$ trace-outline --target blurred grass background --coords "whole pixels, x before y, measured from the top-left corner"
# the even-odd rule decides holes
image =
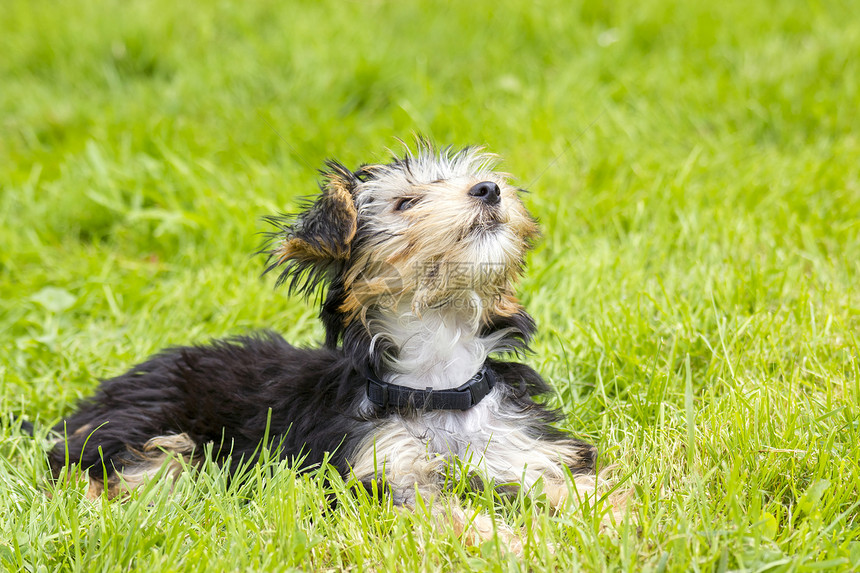
[[[0,563],[30,570],[152,567],[185,570],[205,561],[214,569],[340,568],[660,570],[848,570],[860,568],[860,406],[860,298],[857,287],[860,270],[860,20],[851,1],[679,3],[662,0],[606,2],[221,2],[5,0],[0,18],[0,396],[4,409],[50,425],[92,391],[99,377],[113,376],[167,344],[184,344],[261,328],[273,328],[306,346],[321,339],[313,308],[259,278],[260,216],[289,209],[316,189],[316,168],[331,156],[351,166],[386,159],[401,139],[420,132],[445,145],[486,144],[531,193],[525,200],[542,222],[544,238],[530,260],[520,294],[541,328],[533,355],[527,358],[557,387],[572,430],[597,444],[636,490],[638,527],[598,536],[586,515],[507,515],[535,527],[533,562],[441,538],[419,552],[397,549],[420,518],[372,509],[305,519],[322,486],[312,480],[277,481],[292,492],[297,526],[285,533],[264,523],[283,491],[273,487],[260,508],[234,507],[264,541],[261,549],[226,550],[248,535],[209,514],[183,526],[182,508],[166,490],[153,503],[176,536],[149,543],[143,533],[116,549],[129,530],[149,531],[126,504],[91,509],[71,492],[54,491],[54,503],[44,500],[45,473],[39,447],[7,424],[3,427],[0,468]],[[369,511],[383,512],[379,546],[356,543]],[[180,487],[200,507],[212,502],[192,484]],[[210,531],[198,547],[192,532]]]

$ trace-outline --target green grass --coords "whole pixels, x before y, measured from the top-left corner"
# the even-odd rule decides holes
[[[852,2],[670,2],[662,0],[433,3],[389,2],[231,2],[5,0],[0,21],[0,398],[4,420],[0,434],[0,564],[10,570],[286,570],[295,569],[682,571],[842,571],[860,569],[860,55],[860,19]],[[543,240],[531,257],[520,294],[541,328],[529,362],[554,384],[571,430],[597,444],[634,491],[634,519],[615,532],[599,533],[593,512],[573,510],[554,515],[541,505],[473,497],[472,503],[529,532],[524,557],[516,558],[492,543],[472,548],[434,529],[425,513],[406,514],[271,462],[251,469],[244,485],[228,485],[216,467],[184,475],[174,489],[152,483],[129,503],[88,503],[81,484],[51,484],[43,454],[47,428],[108,377],[166,345],[191,343],[266,327],[308,346],[322,337],[313,309],[259,277],[260,216],[288,209],[315,189],[315,168],[330,156],[352,165],[385,159],[386,149],[415,131],[451,144],[486,143],[532,193],[525,200],[543,224]],[[9,425],[9,411],[38,422],[36,441]]]

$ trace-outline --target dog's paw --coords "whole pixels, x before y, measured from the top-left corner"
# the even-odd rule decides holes
[[[523,555],[523,540],[517,532],[506,524],[495,520],[489,514],[464,509],[458,506],[449,506],[446,511],[437,517],[437,524],[441,527],[450,527],[466,546],[478,546],[485,542],[496,539],[513,554],[519,556]]]

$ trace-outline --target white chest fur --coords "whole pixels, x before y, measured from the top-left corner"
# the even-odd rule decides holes
[[[448,306],[438,309],[428,309],[419,316],[407,309],[373,321],[374,340],[383,337],[392,342],[398,349],[397,356],[386,359],[389,370],[386,381],[393,384],[422,390],[427,389],[439,390],[456,388],[466,382],[477,373],[490,354],[503,349],[501,342],[507,333],[500,332],[487,336],[480,336],[478,322],[464,317],[471,314]],[[462,300],[465,305],[470,301]]]

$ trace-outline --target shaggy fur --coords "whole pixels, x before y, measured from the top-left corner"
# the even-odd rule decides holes
[[[367,483],[384,480],[396,503],[412,506],[416,495],[435,500],[448,468],[468,467],[470,472],[497,484],[518,484],[529,489],[542,479],[543,490],[554,505],[562,505],[569,494],[565,476],[570,471],[579,489],[594,490],[596,449],[554,427],[560,416],[534,399],[551,390],[534,370],[523,364],[489,357],[526,348],[535,324],[514,296],[515,283],[538,228],[505,175],[493,170],[494,157],[474,149],[437,151],[423,142],[417,152],[381,165],[364,165],[354,171],[329,161],[319,196],[296,216],[270,217],[277,228],[267,249],[269,266],[292,291],[322,295],[320,316],[327,334],[322,349],[298,349],[271,332],[164,351],[101,385],[97,393],[54,429],[62,436],[48,456],[55,475],[68,463],[89,470],[92,496],[127,492],[177,456],[196,464],[208,445],[215,459],[235,471],[240,463],[254,460],[269,424],[269,445],[304,469],[319,464],[326,457],[343,475]],[[466,411],[380,408],[367,399],[368,376],[417,390],[444,390],[462,386],[484,366],[495,385],[489,395]]]

